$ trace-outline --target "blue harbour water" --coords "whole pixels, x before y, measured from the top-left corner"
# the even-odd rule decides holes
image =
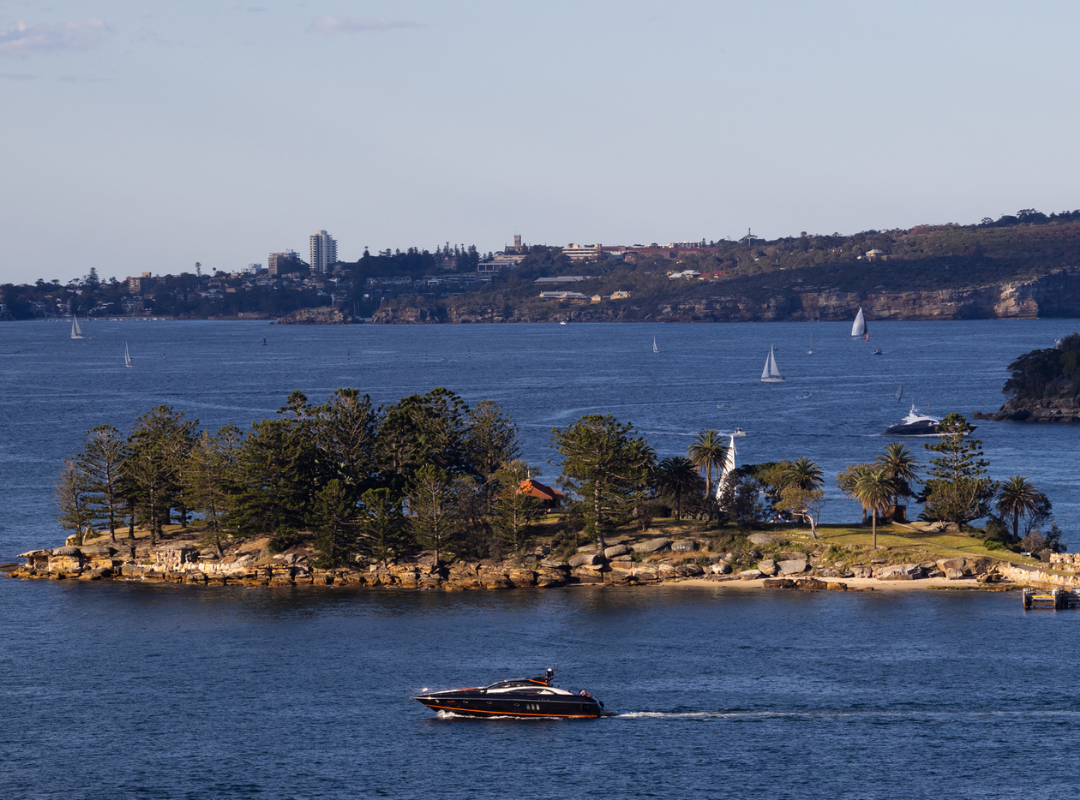
[[[454,594],[351,590],[215,588],[0,580],[0,798],[682,797],[791,798],[1028,798],[1072,795],[1080,773],[1072,740],[1080,715],[1074,668],[1080,660],[1080,613],[1024,613],[1016,595],[951,593],[772,595],[729,588],[570,589]],[[0,562],[61,539],[50,498],[59,463],[91,426],[105,422],[127,430],[136,415],[163,401],[213,427],[271,416],[294,388],[321,402],[337,386],[356,387],[380,403],[445,385],[471,402],[493,398],[520,424],[526,457],[554,478],[549,432],[585,413],[611,413],[636,425],[663,456],[681,453],[699,428],[744,429],[739,455],[745,463],[807,455],[832,475],[846,464],[872,459],[886,442],[877,433],[906,413],[910,399],[933,412],[995,410],[1009,361],[1080,327],[1074,320],[871,324],[871,342],[852,341],[845,324],[475,326],[298,328],[215,322],[91,322],[77,343],[61,323],[0,324]],[[529,674],[557,662],[562,685],[587,688],[619,715],[595,721],[443,720],[409,699],[411,693]],[[1021,472],[1050,495],[1060,526],[1077,539],[1076,428],[982,422],[978,431],[996,478]],[[787,383],[770,387],[757,381],[771,342]],[[858,508],[834,495],[825,518],[852,520]],[[128,341],[136,367],[123,368],[123,343]]]

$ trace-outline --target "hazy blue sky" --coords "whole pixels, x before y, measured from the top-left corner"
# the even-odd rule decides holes
[[[371,250],[459,242],[497,250],[520,232],[527,243],[642,243],[739,237],[748,227],[765,237],[980,220],[1031,206],[1047,212],[1078,208],[1077,163],[1080,4],[1070,0],[1035,2],[705,2],[698,0],[499,1],[491,0],[360,2],[317,0],[296,3],[123,0],[65,0],[61,3],[8,0],[0,6],[0,282],[76,277],[95,266],[103,276],[219,269],[231,271],[287,247],[307,255],[307,235],[322,227],[336,237],[344,260]]]

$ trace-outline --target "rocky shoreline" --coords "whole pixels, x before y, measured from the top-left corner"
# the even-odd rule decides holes
[[[1005,583],[1016,574],[1003,571],[999,563],[986,557],[960,557],[919,563],[891,564],[880,558],[867,558],[865,563],[827,562],[804,553],[778,551],[774,557],[755,559],[753,568],[741,569],[733,553],[709,553],[707,542],[695,539],[621,537],[602,550],[587,544],[567,560],[552,558],[544,547],[515,560],[439,561],[431,551],[412,557],[323,570],[313,565],[311,552],[300,546],[272,555],[266,538],[234,545],[221,559],[189,539],[177,539],[152,545],[145,539],[33,550],[20,555],[25,564],[3,566],[10,578],[27,579],[160,582],[206,586],[288,587],[293,586],[358,587],[453,591],[559,587],[577,585],[635,586],[687,581],[742,582],[772,589],[845,590],[852,588],[845,580],[890,582],[932,579],[990,585]],[[750,543],[766,549],[782,547],[787,541],[777,534],[751,534]]]
[[[981,420],[1041,423],[1080,423],[1080,397],[1053,399],[1041,402],[1026,403],[1012,400],[1008,401],[996,412],[989,413],[975,412],[972,418]]]

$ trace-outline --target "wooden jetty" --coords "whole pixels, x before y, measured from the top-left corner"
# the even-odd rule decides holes
[[[1056,588],[1049,593],[1045,592],[1040,593],[1031,588],[1025,588],[1022,593],[1024,609],[1029,610],[1045,609],[1054,610],[1080,608],[1080,594],[1075,590]]]

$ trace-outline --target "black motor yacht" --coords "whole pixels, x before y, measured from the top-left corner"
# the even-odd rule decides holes
[[[913,404],[910,411],[899,423],[888,428],[883,435],[890,436],[921,436],[926,437],[943,435],[939,431],[940,419],[919,412]],[[975,426],[970,426],[970,430],[974,430]]]
[[[554,670],[548,669],[543,677],[503,680],[487,686],[423,693],[412,698],[432,709],[470,717],[492,717],[496,716],[529,717],[592,718],[605,716],[603,703],[583,690],[574,692],[552,685]]]

